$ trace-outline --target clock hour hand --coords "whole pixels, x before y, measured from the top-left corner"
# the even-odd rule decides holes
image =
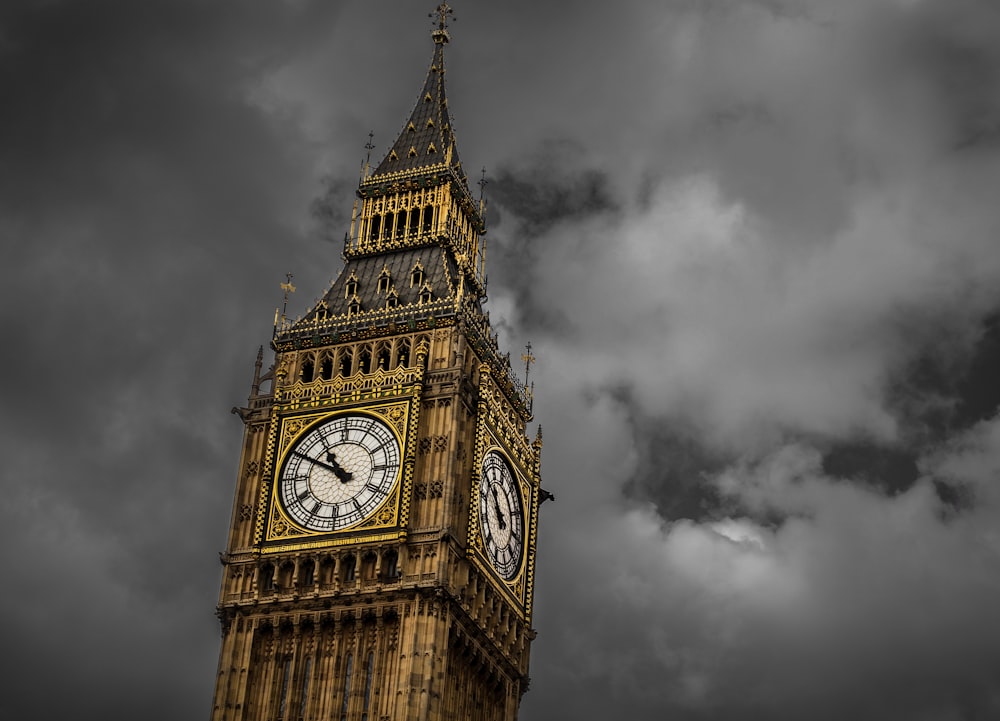
[[[498,518],[498,524],[501,530],[506,530],[506,524],[503,513],[500,506],[497,493],[496,486],[495,486],[491,486],[491,490],[493,498],[494,509]]]
[[[327,460],[331,465],[334,473],[342,483],[346,483],[353,479],[353,474],[343,469],[337,461],[335,455],[332,451],[328,451],[326,456]]]
[[[328,452],[327,456],[331,463],[329,464],[297,451],[293,451],[293,454],[313,464],[321,467],[332,472],[342,483],[346,483],[352,479],[352,474],[344,469],[335,461],[334,454]]]

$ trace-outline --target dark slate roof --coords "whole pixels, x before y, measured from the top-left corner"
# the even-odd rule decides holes
[[[446,35],[436,35],[434,52],[425,82],[408,121],[403,127],[399,137],[374,172],[373,176],[417,169],[441,164],[445,161],[447,150],[451,148],[450,166],[456,170],[460,178],[465,177],[461,169],[455,138],[448,110],[445,89],[444,45],[446,41]]]
[[[418,302],[423,284],[411,286],[411,272],[418,261],[423,269],[424,282],[430,286],[433,301],[451,296],[460,273],[447,252],[440,246],[420,247],[349,260],[324,297],[330,315],[347,314],[350,301],[346,293],[347,283],[354,277],[357,281],[357,295],[360,300],[362,311],[386,307],[386,293],[378,293],[378,280],[384,268],[390,272],[390,287],[396,290],[400,306]],[[319,305],[304,317],[303,321],[311,320],[319,310]]]

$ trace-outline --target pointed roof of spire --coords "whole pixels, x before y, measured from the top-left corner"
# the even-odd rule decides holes
[[[445,163],[457,171],[460,177],[464,177],[460,162],[446,99],[445,84],[444,47],[450,40],[445,21],[446,14],[450,14],[450,8],[444,2],[438,10],[441,18],[432,35],[435,44],[431,64],[423,87],[408,120],[394,144],[374,172],[374,176],[418,169],[423,167],[438,166]]]

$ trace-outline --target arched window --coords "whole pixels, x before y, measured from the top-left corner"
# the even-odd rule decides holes
[[[299,576],[299,585],[305,588],[311,587],[314,585],[315,575],[315,563],[313,559],[308,558],[301,562]]]
[[[428,205],[423,208],[423,233],[430,233],[433,225],[433,206]]]
[[[320,371],[320,377],[324,380],[331,380],[333,373],[333,359],[329,354],[325,354],[321,362]]]
[[[340,377],[349,377],[351,373],[353,358],[350,349],[344,349],[341,353],[338,370]]]
[[[384,579],[391,582],[396,580],[398,576],[398,554],[394,551],[389,551],[383,556],[382,565],[382,575]]]
[[[432,294],[431,289],[428,284],[425,283],[420,292],[419,298],[419,302],[421,305],[426,304],[431,302],[432,298]]]
[[[408,234],[412,237],[418,234],[420,222],[420,209],[415,207],[410,210],[408,216]]]
[[[361,353],[359,357],[359,370],[363,373],[370,373],[372,369],[372,358],[371,353],[366,347]]]
[[[352,273],[345,286],[345,298],[349,299],[357,295],[358,283],[356,276]]]
[[[404,234],[406,219],[406,214],[404,210],[399,210],[396,215],[395,224],[395,238],[402,238]]]
[[[294,575],[294,563],[291,561],[287,561],[280,566],[278,582],[279,584],[279,590],[286,590],[291,588]]]
[[[383,345],[378,349],[377,360],[377,368],[383,370],[388,370],[390,362],[390,351],[388,345]]]
[[[389,290],[391,282],[391,275],[387,267],[384,266],[378,278],[377,285],[377,291],[380,293],[387,293]]]
[[[398,294],[393,287],[389,292],[386,299],[385,307],[389,309],[397,307],[399,302]]]
[[[400,341],[397,347],[397,366],[407,366],[409,361],[409,354],[410,346],[409,341],[404,339]]]
[[[351,300],[348,306],[348,316],[357,315],[361,310],[361,306],[360,301],[355,295]]]
[[[375,577],[375,572],[377,557],[373,551],[365,554],[362,559],[361,572],[361,578],[365,581],[373,580]]]
[[[333,559],[328,556],[321,561],[320,568],[320,582],[325,585],[334,583],[334,577],[335,563]]]
[[[308,357],[303,361],[300,373],[300,378],[303,382],[308,383],[314,379],[314,365],[311,357]]]
[[[381,215],[376,214],[371,218],[370,239],[374,241],[379,239],[381,231],[382,219]]]
[[[261,593],[268,593],[273,590],[274,574],[274,569],[273,565],[269,563],[264,563],[259,570],[259,579],[258,586]]]
[[[348,555],[342,560],[341,567],[341,577],[343,582],[351,582],[355,580],[356,576],[356,558],[352,555]]]

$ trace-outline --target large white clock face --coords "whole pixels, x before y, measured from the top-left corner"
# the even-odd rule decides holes
[[[317,531],[338,531],[352,526],[369,517],[391,493],[398,481],[400,462],[400,448],[396,437],[386,424],[370,416],[357,414],[339,416],[316,425],[294,444],[285,461],[279,479],[282,506],[292,519],[306,529]]]
[[[517,483],[505,458],[497,451],[490,451],[483,459],[479,500],[480,524],[487,556],[501,577],[506,580],[512,580],[520,568],[524,543],[524,524],[521,497]]]

